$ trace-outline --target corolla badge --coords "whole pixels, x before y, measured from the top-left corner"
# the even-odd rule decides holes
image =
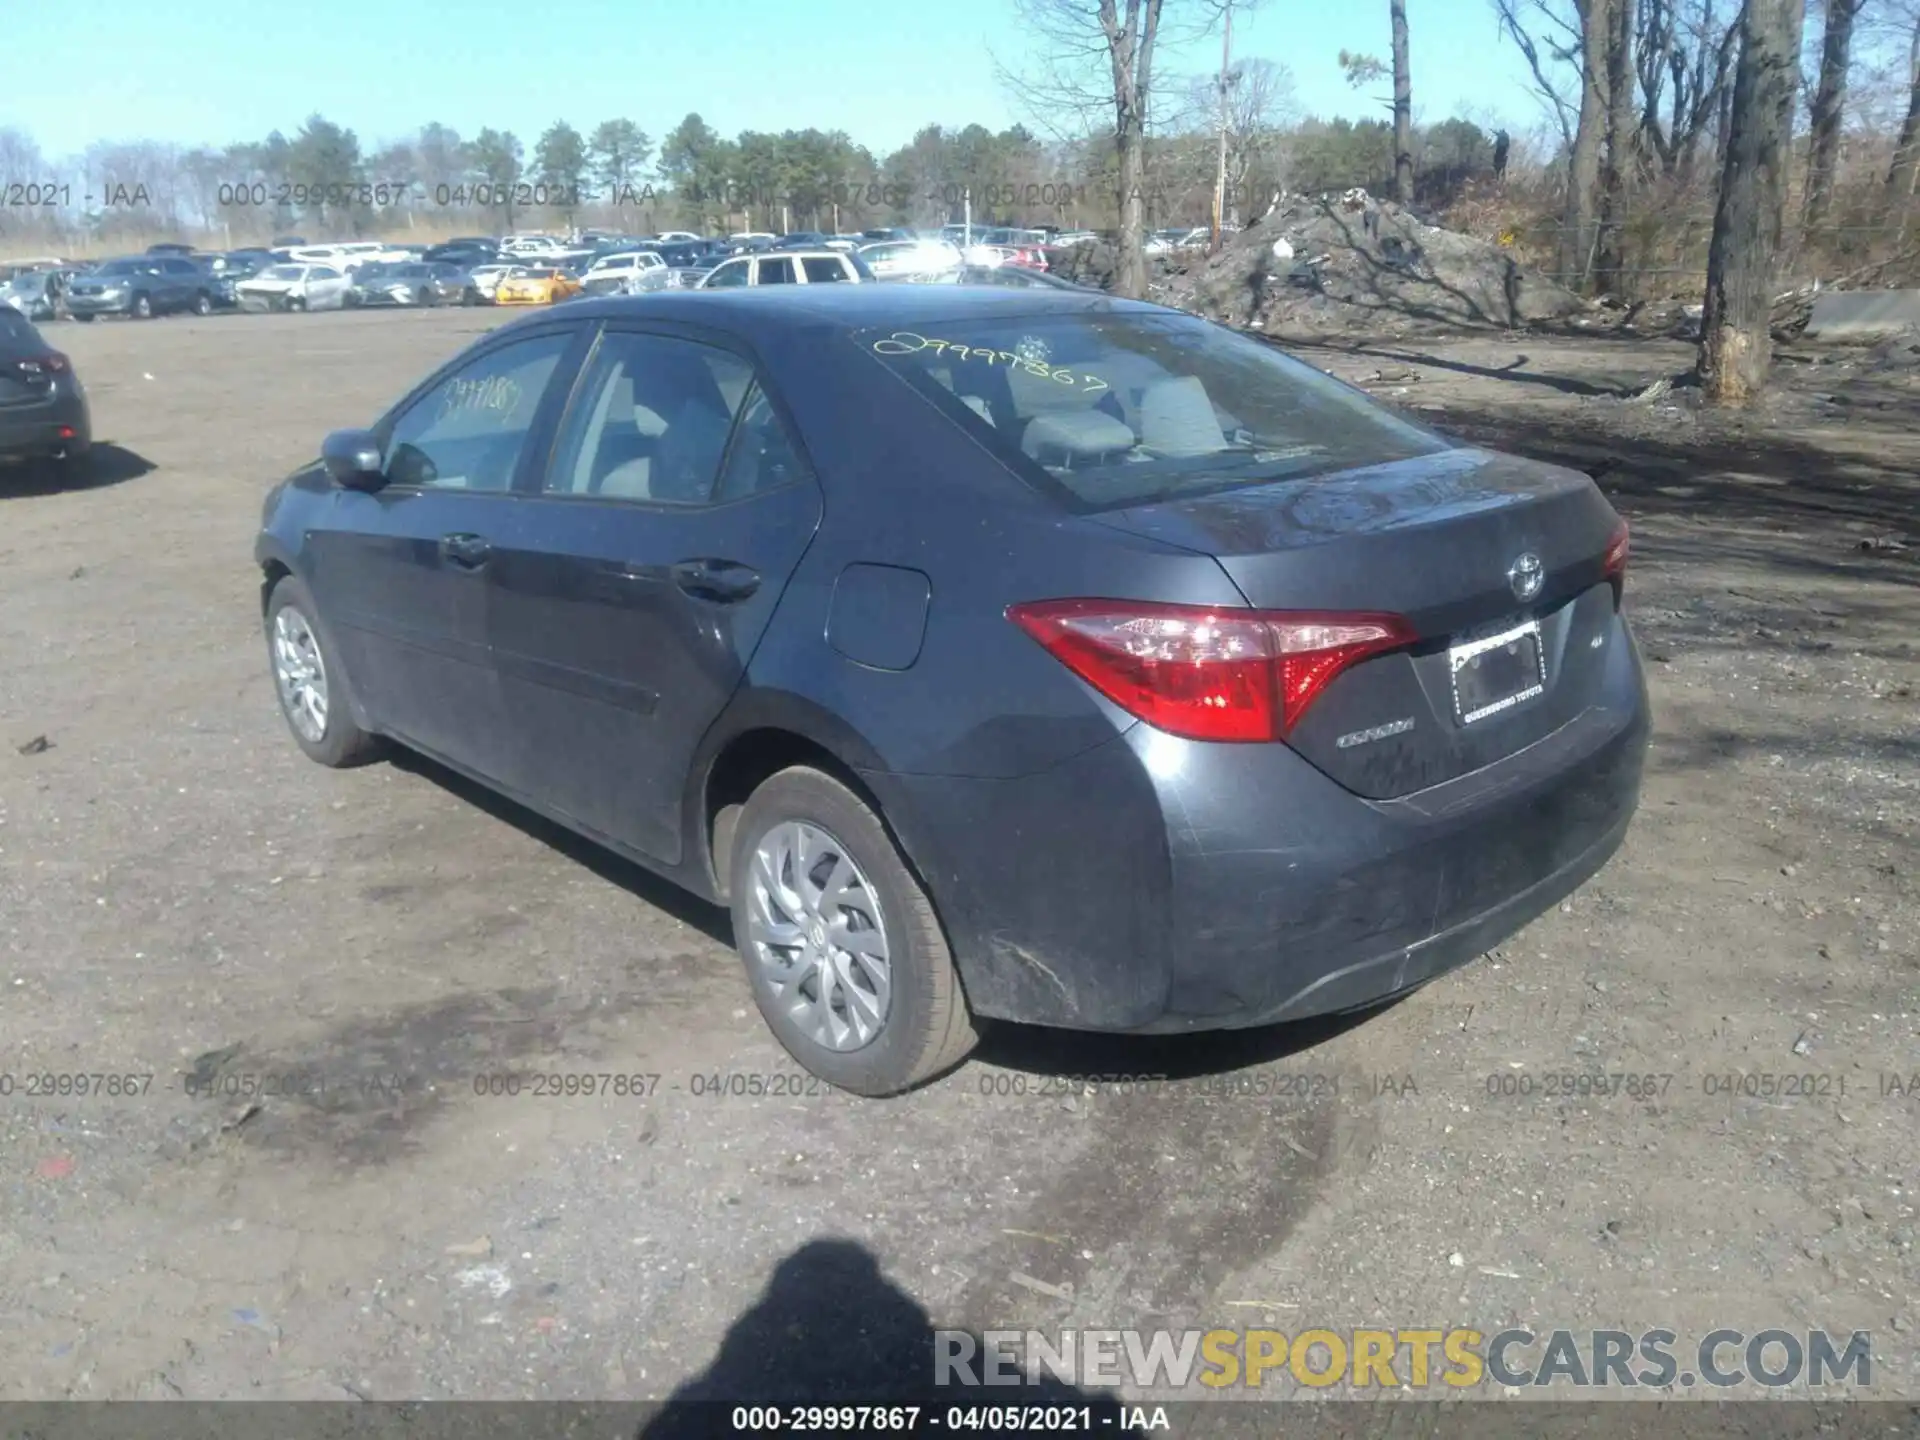
[[[1538,595],[1544,584],[1544,566],[1537,555],[1527,552],[1517,557],[1508,570],[1507,577],[1513,593],[1517,599],[1523,602],[1530,601]]]

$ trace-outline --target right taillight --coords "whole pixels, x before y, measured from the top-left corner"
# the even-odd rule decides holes
[[[1614,587],[1617,605],[1623,594],[1625,574],[1630,554],[1630,530],[1627,522],[1623,519],[1618,522],[1610,537],[1603,556],[1603,575]]]
[[[1262,742],[1283,740],[1336,676],[1368,657],[1414,643],[1418,636],[1402,617],[1372,612],[1278,612],[1091,599],[1065,599],[1014,605],[1007,615],[1078,676],[1136,718],[1183,738],[1221,742]]]

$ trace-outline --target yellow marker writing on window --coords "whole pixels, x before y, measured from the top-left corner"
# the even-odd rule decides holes
[[[971,346],[953,340],[924,336],[914,332],[899,331],[871,343],[873,351],[882,356],[905,356],[931,350],[944,358],[975,360],[991,365],[1003,362],[1011,369],[1017,369],[1029,375],[1092,392],[1108,389],[1108,383],[1097,376],[1074,371],[1069,367],[1050,367],[1042,362],[1025,359],[1013,352],[995,350],[984,346]]]

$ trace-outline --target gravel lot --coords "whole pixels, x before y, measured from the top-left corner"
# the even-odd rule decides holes
[[[56,494],[0,470],[0,1092],[0,1398],[649,1398],[704,1377],[713,1388],[884,1387],[925,1352],[926,1327],[1440,1326],[1873,1331],[1877,1393],[1918,1399],[1920,1140],[1920,555],[1912,394],[1840,366],[1788,365],[1789,392],[1766,417],[1723,424],[1666,399],[1619,398],[1687,363],[1665,342],[1488,338],[1309,353],[1429,418],[1593,464],[1636,526],[1629,604],[1649,658],[1658,729],[1640,816],[1623,852],[1591,885],[1494,954],[1362,1022],[1177,1041],[1100,1041],[1008,1027],[955,1075],[897,1102],[856,1101],[804,1084],[754,1014],[721,915],[421,761],[331,773],[300,758],[274,709],[250,554],[262,496],[334,426],[361,423],[495,316],[459,310],[49,326],[89,384],[103,456],[100,484]],[[639,1098],[476,1094],[475,1078],[504,1072],[658,1076]],[[138,1094],[29,1097],[30,1075],[151,1075]],[[1549,1093],[1561,1072],[1671,1076],[1650,1095]],[[306,1076],[300,1093],[243,1094],[256,1077]],[[1084,1074],[1171,1076],[1143,1086],[1082,1085]]]

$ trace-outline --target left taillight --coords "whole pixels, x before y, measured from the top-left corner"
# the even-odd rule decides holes
[[[1624,591],[1624,580],[1630,554],[1630,527],[1623,518],[1617,524],[1610,537],[1603,555],[1603,576],[1614,586],[1617,604]]]
[[[1091,599],[1062,599],[1010,606],[1007,616],[1083,680],[1134,717],[1182,738],[1220,742],[1283,741],[1336,676],[1367,658],[1413,644],[1418,637],[1407,621],[1396,615],[1368,612],[1278,612]]]

